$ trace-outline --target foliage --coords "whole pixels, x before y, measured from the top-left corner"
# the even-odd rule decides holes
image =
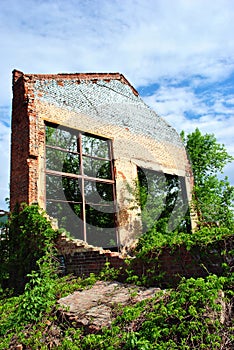
[[[233,228],[233,215],[234,187],[230,185],[227,176],[220,180],[220,176],[226,164],[234,160],[234,158],[228,154],[224,145],[218,143],[214,135],[212,134],[208,134],[202,135],[198,128],[195,131],[185,137],[184,131],[181,135],[191,161],[195,185],[193,195],[193,206],[198,218],[199,224],[201,225],[211,223]]]
[[[58,233],[52,229],[51,224],[43,213],[37,205],[30,205],[23,204],[20,206],[16,207],[10,218],[9,222],[6,225],[6,235],[3,240],[0,241],[0,249],[4,253],[1,259],[1,268],[0,266],[2,281],[10,287],[14,289],[16,293],[22,292],[28,280],[27,275],[33,270],[37,270],[38,267],[37,262],[46,252]]]
[[[190,232],[190,218],[188,214],[188,204],[185,187],[184,178],[176,175],[165,174],[161,172],[138,168],[138,181],[136,185],[137,191],[136,195],[141,209],[141,215],[143,228],[143,232],[147,232],[153,229],[159,230],[163,233],[167,228],[173,230],[178,229],[185,232]]]
[[[2,294],[0,300],[0,338],[4,336],[4,340],[0,344],[0,349],[8,349],[13,342],[20,343],[32,346],[33,349],[41,348],[43,336],[48,330],[48,325],[56,324],[57,320],[56,313],[56,300],[78,289],[86,288],[92,286],[98,278],[93,275],[85,279],[80,278],[76,279],[70,276],[58,277],[57,272],[57,265],[51,252],[49,252],[38,261],[39,271],[34,271],[28,276],[29,280],[25,287],[23,294],[16,297],[12,297]]]
[[[39,321],[44,313],[49,312],[51,308],[54,304],[56,299],[55,296],[54,291],[56,284],[57,271],[56,266],[52,260],[51,254],[47,252],[47,254],[37,261],[39,267],[39,271],[32,271],[31,274],[28,274],[29,280],[25,287],[23,295],[19,298],[19,302],[16,315],[14,318],[13,322],[20,324],[20,325]]]
[[[121,273],[121,268],[117,269],[113,267],[110,267],[110,262],[107,261],[105,264],[104,268],[100,271],[99,276],[100,279],[105,281],[118,279],[118,277]]]
[[[196,128],[195,131],[185,137],[184,132],[181,133],[182,138],[186,146],[193,168],[193,174],[197,183],[207,176],[211,174],[216,174],[223,171],[223,169],[227,163],[233,161],[233,157],[228,154],[224,145],[218,143],[214,135],[212,134],[208,134],[202,135],[198,128]]]
[[[169,292],[167,296],[160,299],[156,299],[152,307],[153,310],[146,315],[146,319],[139,332],[139,338],[144,337],[149,341],[152,349],[194,349],[198,348],[213,349],[219,349],[222,342],[221,336],[222,334],[222,326],[217,316],[217,311],[221,309],[217,302],[220,290],[224,288],[225,279],[214,276],[210,276],[206,279],[201,278],[195,279],[182,280],[177,289]],[[212,312],[215,314],[213,321],[212,319]]]
[[[218,350],[222,348],[231,349],[233,345],[233,325],[221,322],[219,315],[221,310],[220,297],[220,290],[225,290],[226,300],[230,302],[233,295],[231,290],[233,283],[227,278],[210,275],[206,279],[200,278],[183,279],[175,290],[157,292],[153,298],[139,302],[134,305],[130,304],[124,307],[116,306],[113,310],[115,318],[111,326],[103,329],[97,334],[87,334],[81,329],[68,327],[64,324],[58,324],[52,311],[49,315],[49,308],[44,308],[44,319],[42,314],[34,315],[30,321],[29,313],[27,321],[33,322],[34,326],[22,327],[26,319],[22,319],[21,328],[12,324],[12,328],[2,328],[4,320],[6,325],[6,312],[8,312],[8,322],[18,315],[17,302],[25,300],[26,296],[9,299],[8,305],[1,303],[1,331],[5,336],[0,345],[0,349],[8,349],[13,342],[35,349],[41,348],[46,349],[50,339],[50,349],[97,349],[133,349],[145,350],[154,349],[209,349]],[[57,330],[58,338],[51,338],[51,329]],[[52,305],[55,295],[54,293],[52,297],[47,294]],[[15,312],[13,305],[17,308]],[[60,280],[56,280],[59,285]]]
[[[54,263],[53,264],[51,253],[48,253],[37,262],[39,269],[38,271],[33,271],[28,275],[29,281],[25,286],[24,293],[17,298],[13,298],[14,304],[14,309],[8,314],[9,311],[7,305],[2,305],[2,314],[8,315],[1,320],[1,324],[0,335],[4,335],[9,330],[14,329],[19,330],[28,323],[33,323],[39,321],[45,313],[51,311],[51,307],[54,305],[56,297],[55,296],[54,291],[56,284],[56,271]]]
[[[219,278],[216,276],[210,276],[206,279],[199,278],[195,279],[182,280],[176,290],[172,290],[165,293],[163,292],[156,294],[152,300],[141,302],[134,306],[126,306],[119,314],[114,322],[114,326],[122,330],[122,339],[116,339],[111,345],[118,344],[117,348],[130,349],[203,349],[219,349],[222,342],[221,338],[223,327],[217,316],[217,311],[220,310],[220,306],[217,302],[219,295],[219,291],[224,288],[225,278]],[[129,328],[133,331],[128,332]],[[99,347],[93,347],[94,350]],[[213,313],[214,319],[211,318]]]
[[[154,253],[158,252],[158,254],[163,250],[161,249],[169,248],[173,251],[177,247],[183,245],[189,250],[195,246],[204,247],[215,242],[224,240],[233,235],[233,231],[228,228],[224,227],[214,227],[210,228],[204,227],[191,234],[183,233],[184,232],[172,231],[163,232],[152,230],[142,235],[138,241],[135,252],[136,252],[136,256],[142,259],[149,253]]]
[[[113,316],[114,320],[111,326],[103,329],[97,334],[86,334],[84,330],[74,328],[56,319],[56,300],[78,289],[90,287],[98,279],[92,274],[88,279],[74,278],[67,276],[60,278],[56,275],[56,263],[54,266],[53,251],[47,254],[38,262],[39,270],[31,273],[23,294],[17,297],[2,295],[0,302],[0,335],[3,339],[0,343],[0,349],[8,349],[15,345],[19,344],[32,349],[87,349],[122,349],[131,350],[140,349],[144,350],[157,349],[210,349],[217,350],[223,347],[227,350],[232,349],[234,339],[232,338],[233,326],[230,322],[222,323],[219,317],[220,307],[219,299],[221,289],[225,294],[227,305],[233,304],[233,296],[234,280],[232,275],[225,277],[218,277],[210,274],[207,278],[200,278],[182,279],[177,288],[158,292],[152,299],[142,301],[134,305],[130,304],[122,308],[120,305],[113,306]],[[115,271],[107,264],[100,276],[106,279],[116,278]]]

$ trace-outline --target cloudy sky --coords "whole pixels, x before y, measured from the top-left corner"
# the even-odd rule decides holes
[[[6,209],[4,198],[9,196],[10,141],[11,105],[12,93],[11,88],[12,70],[17,69],[27,73],[44,73],[113,72],[121,72],[140,93],[145,102],[180,132],[183,128],[187,132],[191,132],[197,127],[204,133],[214,133],[220,143],[224,143],[230,154],[234,154],[234,0],[228,0],[65,0],[0,0],[0,36],[1,40],[0,71],[0,209]],[[225,173],[234,185],[234,162],[225,168]]]

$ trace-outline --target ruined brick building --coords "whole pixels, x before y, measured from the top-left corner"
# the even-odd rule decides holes
[[[11,150],[11,174],[10,189],[11,211],[17,203],[38,203],[52,217],[74,237],[102,247],[119,247],[138,237],[143,231],[149,229],[153,221],[166,215],[172,226],[177,224],[178,217],[186,211],[192,184],[191,170],[184,147],[176,131],[144,103],[135,89],[121,73],[55,74],[51,75],[37,74],[25,74],[14,69],[13,75],[12,141]],[[139,189],[144,189],[143,196]]]

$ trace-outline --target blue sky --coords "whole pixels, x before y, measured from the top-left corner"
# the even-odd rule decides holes
[[[10,149],[10,122],[12,93],[11,89],[12,69],[19,69],[26,73],[121,72],[140,93],[145,102],[170,123],[179,133],[182,129],[189,133],[197,127],[204,133],[214,133],[220,143],[224,143],[229,153],[234,154],[234,0],[79,0],[0,0],[0,36],[1,40],[0,73],[0,209],[6,208],[4,198],[9,196]],[[234,185],[234,162],[225,168],[225,173]]]

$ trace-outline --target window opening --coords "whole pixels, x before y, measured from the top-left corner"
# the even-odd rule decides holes
[[[184,232],[191,232],[191,228],[190,213],[188,207],[188,203],[185,179],[184,177],[137,167],[139,190],[139,196],[142,213],[143,232],[147,232],[154,227],[158,230],[166,230],[169,223],[169,229],[177,229]]]
[[[90,244],[106,247],[117,247],[119,244],[116,227],[116,213],[115,186],[113,167],[112,144],[111,140],[91,135],[75,130],[48,123],[45,125],[46,133],[46,210],[50,216],[57,218],[59,226],[63,227],[75,237],[86,241]]]

